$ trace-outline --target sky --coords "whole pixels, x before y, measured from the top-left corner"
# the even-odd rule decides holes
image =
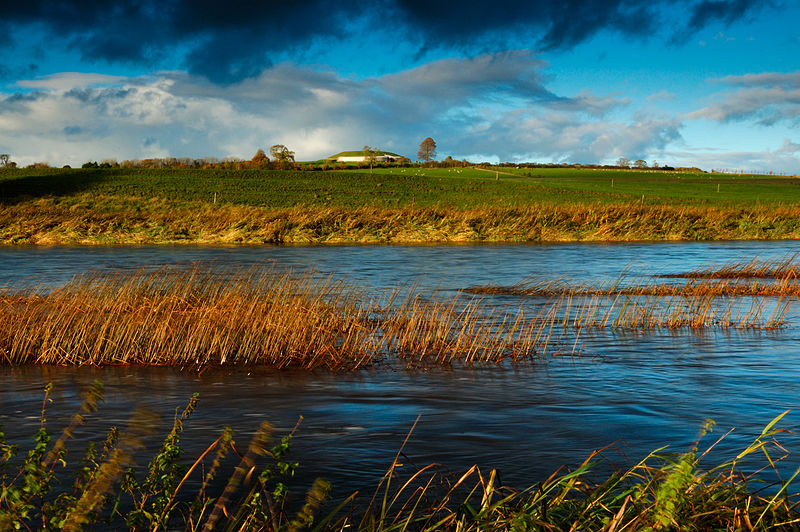
[[[250,159],[257,150],[284,143],[301,160],[313,160],[367,145],[415,158],[421,140],[434,137],[439,156],[474,161],[609,164],[621,157],[672,166],[695,166],[708,170],[800,174],[800,0],[493,0],[377,0],[218,1],[206,0],[28,0],[5,5],[0,21],[0,151],[22,166],[38,162],[74,166],[92,160],[161,157],[232,157]]]

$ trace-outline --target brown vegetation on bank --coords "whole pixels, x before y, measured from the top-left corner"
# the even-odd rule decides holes
[[[535,204],[523,207],[511,206],[460,209],[446,206],[367,207],[325,206],[300,206],[289,208],[269,208],[246,206],[220,206],[203,203],[176,206],[162,200],[120,202],[119,198],[88,197],[83,202],[67,205],[49,197],[0,207],[0,244],[126,244],[199,243],[223,244],[423,243],[692,240],[800,238],[800,207],[753,207],[741,208],[624,204],[597,205],[575,204]]]

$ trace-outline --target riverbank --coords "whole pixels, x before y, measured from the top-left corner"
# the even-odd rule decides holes
[[[573,205],[537,203],[522,207],[489,206],[481,208],[429,207],[409,206],[400,208],[321,206],[278,208],[234,205],[218,206],[203,204],[175,207],[156,199],[111,209],[102,198],[93,198],[83,204],[64,205],[52,198],[42,198],[17,205],[0,206],[0,244],[73,245],[154,244],[306,244],[458,243],[595,242],[795,239],[800,237],[800,206],[753,206],[737,208],[637,204]]]
[[[800,239],[800,179],[765,176],[735,176],[695,173],[573,169],[531,169],[503,173],[474,169],[381,168],[374,172],[167,170],[112,169],[108,170],[8,170],[0,172],[0,244],[22,245],[211,244],[476,243],[678,241],[713,240]]]

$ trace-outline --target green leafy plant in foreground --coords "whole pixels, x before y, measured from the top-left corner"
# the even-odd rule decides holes
[[[787,491],[800,470],[785,481],[754,491],[749,486],[766,481],[762,469],[746,475],[741,469],[743,459],[761,454],[779,479],[777,463],[788,454],[775,437],[784,430],[776,427],[786,412],[773,419],[752,442],[733,459],[708,469],[701,467],[708,454],[727,434],[700,453],[699,442],[714,426],[707,420],[697,441],[684,453],[667,453],[661,447],[627,470],[616,471],[600,483],[589,480],[603,450],[595,451],[573,471],[558,470],[545,480],[521,492],[502,485],[494,468],[486,475],[475,465],[458,478],[438,473],[435,463],[407,474],[403,469],[405,441],[367,503],[352,493],[332,509],[325,507],[332,486],[320,478],[312,484],[303,503],[290,501],[288,483],[299,465],[289,460],[293,430],[276,443],[272,442],[273,426],[262,422],[246,450],[238,451],[229,427],[187,467],[180,444],[184,424],[196,407],[199,397],[193,396],[146,467],[134,469],[134,458],[159,420],[143,409],[134,413],[125,431],[111,430],[103,442],[90,444],[83,458],[70,470],[71,480],[61,485],[58,473],[67,466],[66,442],[102,399],[102,384],[94,382],[85,395],[82,407],[54,443],[46,428],[44,412],[52,387],[46,387],[40,426],[30,450],[23,456],[0,434],[0,530],[82,530],[88,528],[126,528],[130,530],[263,530],[267,531],[326,530],[402,531],[409,530],[573,530],[577,531],[668,530],[800,530],[797,496]],[[224,467],[229,458],[237,463],[233,469]],[[293,518],[289,516],[291,507],[300,507]]]
[[[139,530],[213,530],[222,529],[245,530],[273,530],[301,528],[312,524],[316,510],[327,496],[329,485],[321,480],[314,484],[296,518],[290,519],[286,512],[289,490],[285,482],[293,476],[298,464],[287,460],[294,430],[271,447],[273,427],[265,422],[258,429],[244,454],[237,452],[231,429],[227,428],[188,468],[183,464],[180,439],[184,423],[197,406],[198,396],[193,396],[180,416],[176,416],[172,427],[155,456],[142,471],[134,467],[134,458],[159,421],[157,416],[144,410],[134,412],[125,431],[111,428],[100,450],[95,442],[89,444],[83,458],[71,473],[72,479],[69,485],[59,485],[58,471],[67,467],[65,443],[83,422],[86,414],[94,411],[102,398],[103,386],[96,380],[86,394],[79,414],[74,416],[60,438],[53,443],[46,428],[43,405],[40,428],[34,437],[34,445],[18,465],[18,447],[6,443],[4,433],[0,430],[0,530],[81,530],[98,526]],[[224,467],[226,457],[238,456],[240,461],[222,488],[213,482]],[[201,488],[193,497],[187,494],[187,481],[193,473],[201,478]],[[52,385],[45,388],[44,405],[49,402]],[[211,457],[211,463],[206,469],[204,461]]]

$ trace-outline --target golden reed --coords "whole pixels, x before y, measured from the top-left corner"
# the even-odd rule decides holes
[[[785,298],[770,306],[763,298],[750,298],[748,305],[707,290],[696,294],[650,294],[645,288],[631,293],[620,291],[543,290],[547,297],[542,305],[496,306],[477,296],[437,299],[412,292],[369,293],[344,283],[305,274],[258,270],[218,273],[196,268],[89,274],[51,292],[1,290],[0,300],[0,363],[12,364],[96,365],[121,364],[202,367],[212,364],[257,365],[284,368],[350,370],[392,360],[413,366],[531,361],[558,347],[553,334],[569,328],[773,328],[781,326],[789,304]]]

